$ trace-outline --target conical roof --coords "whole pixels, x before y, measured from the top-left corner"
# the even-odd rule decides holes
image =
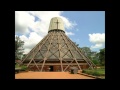
[[[30,51],[22,62],[27,64],[27,66],[28,66],[33,63],[40,71],[40,68],[38,68],[37,64],[41,62],[41,64],[40,64],[42,67],[41,72],[45,64],[46,65],[50,65],[46,63],[48,62],[52,64],[56,62],[57,63],[59,62],[62,68],[63,63],[62,65],[63,61],[65,64],[63,65],[66,65],[73,62],[76,63],[73,65],[77,65],[81,70],[80,64],[82,64],[79,62],[83,62],[87,64],[92,68],[94,64],[85,56],[82,52],[69,38],[65,33],[65,31],[62,19],[58,17],[55,17],[51,19],[49,28],[48,32],[49,32],[34,48]],[[60,22],[56,24],[55,22]],[[62,70],[63,72],[63,67]],[[56,65],[55,63],[54,65]]]

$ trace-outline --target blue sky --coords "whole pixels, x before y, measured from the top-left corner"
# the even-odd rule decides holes
[[[27,53],[40,41],[44,38],[45,35],[47,35],[49,26],[49,23],[52,17],[61,17],[63,20],[65,24],[65,30],[67,35],[72,41],[77,43],[78,45],[79,43],[79,47],[87,47],[91,48],[92,51],[99,51],[99,49],[101,49],[105,47],[105,11],[36,11],[38,12],[32,11],[16,11],[15,14],[15,35],[21,36],[20,37],[24,42],[25,40],[25,46],[24,44],[25,52]]]
[[[83,47],[86,46],[90,47],[92,44],[89,40],[89,35],[87,34],[98,33],[105,33],[105,12],[103,11],[67,11],[63,13],[62,14],[62,15],[68,18],[72,21],[74,21],[78,24],[73,28],[69,30],[73,32],[74,32],[75,35],[69,36],[71,40],[77,43],[78,45],[79,43],[79,47]],[[94,51],[98,51],[99,49],[100,48],[96,48],[95,50],[94,48]],[[102,46],[101,48],[103,48]]]

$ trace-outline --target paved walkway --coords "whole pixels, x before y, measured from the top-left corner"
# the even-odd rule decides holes
[[[93,78],[82,75],[78,74],[71,74],[68,72],[22,72],[24,73],[20,72],[22,73],[15,74],[15,79],[95,79]]]

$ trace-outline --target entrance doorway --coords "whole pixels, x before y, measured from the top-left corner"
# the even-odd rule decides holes
[[[49,66],[51,72],[52,70],[53,72],[53,66]]]

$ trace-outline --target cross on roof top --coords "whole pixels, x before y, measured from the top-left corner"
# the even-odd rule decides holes
[[[53,22],[57,24],[57,30],[58,28],[58,23],[61,23],[57,21],[59,20],[56,21],[58,22]]]

